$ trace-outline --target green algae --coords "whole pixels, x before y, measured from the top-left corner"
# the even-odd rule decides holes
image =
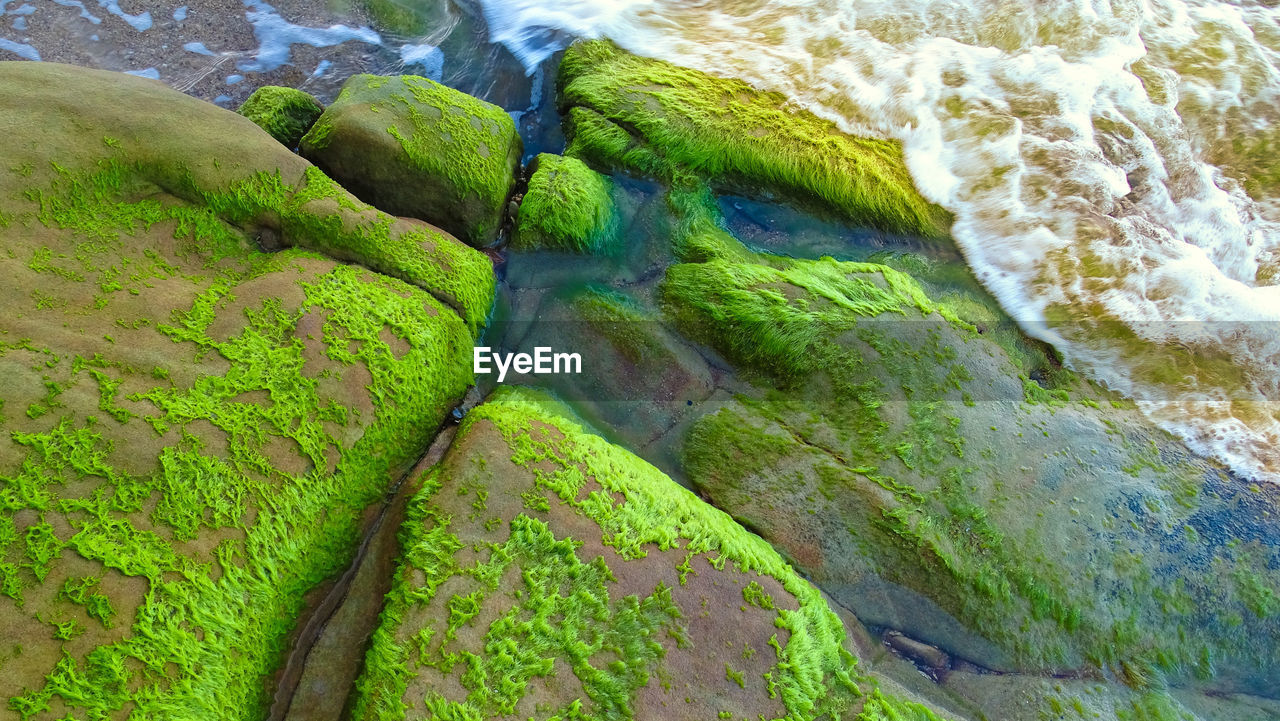
[[[60,596],[79,606],[83,606],[88,616],[98,621],[106,628],[111,628],[113,624],[112,618],[117,614],[108,597],[96,591],[100,585],[100,579],[96,577],[85,577],[77,579],[67,578],[60,592]]]
[[[491,304],[493,281],[487,258],[441,235],[409,230],[356,202],[316,170],[308,169],[297,189],[275,173],[250,173],[219,188],[200,182],[191,171],[127,161],[109,142],[105,156],[82,171],[54,164],[47,182],[10,199],[14,227],[36,230],[27,248],[24,235],[5,236],[26,262],[16,282],[35,282],[68,299],[63,328],[88,327],[93,338],[109,325],[120,344],[54,351],[4,334],[0,352],[12,367],[39,367],[42,413],[11,426],[9,451],[0,477],[0,585],[11,618],[43,618],[64,645],[62,658],[38,681],[7,700],[7,707],[22,719],[43,717],[57,707],[74,717],[113,718],[126,709],[142,718],[234,718],[263,716],[270,701],[264,680],[280,662],[307,593],[349,563],[362,511],[422,452],[428,435],[470,382],[469,347]],[[318,246],[426,287],[329,261],[301,249],[263,254],[246,241],[245,229],[282,229],[287,244]],[[141,580],[144,592],[137,599],[107,591],[106,577]],[[70,576],[62,569],[71,556],[97,564],[101,573]],[[53,586],[53,611],[32,600],[41,586]],[[131,295],[153,300],[155,312],[138,316]],[[297,335],[308,316],[319,317],[314,338]],[[158,191],[155,178],[191,205]],[[360,384],[339,391],[346,375]]]
[[[1266,560],[1226,562],[1189,604],[1170,580],[1143,579],[1142,562],[1106,578],[1114,594],[1135,599],[1133,615],[1112,615],[1064,579],[1065,566],[1030,533],[1010,538],[1000,513],[1001,471],[970,453],[972,429],[950,409],[971,408],[983,387],[966,366],[982,329],[959,320],[954,299],[931,300],[910,277],[879,265],[795,260],[750,253],[723,228],[704,184],[672,189],[668,201],[683,208],[687,228],[675,238],[686,262],[670,268],[658,292],[665,312],[685,335],[720,352],[762,390],[757,399],[739,395],[731,404],[696,421],[686,436],[681,459],[695,485],[803,561],[812,573],[833,574],[822,554],[844,552],[840,542],[813,544],[810,534],[779,527],[784,505],[821,518],[846,518],[851,541],[876,575],[926,594],[958,619],[1012,654],[1013,663],[1037,668],[1083,663],[1108,670],[1137,689],[1158,685],[1165,675],[1213,675],[1213,658],[1223,654],[1274,664],[1274,650],[1228,640],[1230,619],[1264,619],[1273,614],[1276,583],[1269,573],[1251,577],[1245,569],[1266,568]],[[1064,410],[1079,389],[1068,372],[1051,372],[1052,361],[1027,343],[1023,366],[1046,378],[1044,384],[1018,373],[1017,361],[991,354],[1000,371],[1018,382],[1025,405],[1017,416]],[[1146,479],[1183,508],[1197,509],[1203,471],[1148,456],[1146,446],[1118,440],[1127,458],[1116,467]],[[1149,598],[1165,598],[1163,610],[1150,609]],[[792,480],[799,482],[809,495],[789,491]]]
[[[293,88],[276,86],[263,86],[256,89],[245,101],[237,111],[252,121],[289,149],[295,149],[302,138],[323,112],[324,108],[314,97],[304,91]]]
[[[496,286],[489,260],[427,226],[395,227],[396,219],[350,199],[344,190],[315,167],[308,167],[298,188],[285,184],[279,174],[260,172],[220,190],[203,190],[188,173],[179,180],[181,193],[204,206],[165,205],[154,199],[120,200],[138,195],[147,187],[150,170],[109,156],[93,172],[75,173],[61,167],[49,190],[30,189],[26,197],[40,206],[33,219],[45,225],[89,237],[78,243],[74,256],[77,277],[91,272],[102,292],[99,303],[109,302],[110,293],[137,292],[148,279],[172,276],[174,268],[148,250],[146,264],[125,257],[107,266],[103,261],[119,257],[119,234],[146,230],[159,222],[174,222],[180,256],[199,255],[208,269],[228,260],[246,263],[254,259],[239,234],[221,219],[247,226],[263,221],[281,228],[284,242],[357,263],[416,285],[446,302],[477,333],[487,317]],[[38,273],[49,265],[46,260],[37,267]]]
[[[512,119],[501,108],[417,75],[377,76],[361,74],[350,77],[337,98],[300,142],[300,151],[358,195],[397,215],[420,217],[477,246],[490,242],[498,233],[513,185],[522,147]],[[382,145],[389,136],[398,151],[382,158]],[[367,165],[381,158],[383,166],[371,174]]]
[[[431,29],[428,18],[423,13],[412,6],[399,0],[362,0],[361,4],[376,21],[381,28],[406,36],[415,36],[420,35]]]
[[[286,239],[292,234],[306,239],[301,245],[338,258],[356,261],[372,269],[411,283],[431,293],[457,312],[476,336],[483,327],[493,302],[496,284],[488,259],[428,226],[418,225],[392,232],[393,218],[362,205],[355,205],[364,221],[349,229],[340,214],[326,214],[313,210],[317,204],[349,202],[342,188],[316,168],[307,168],[304,186],[298,191],[294,204],[284,216]]]
[[[579,159],[542,153],[535,160],[536,166],[519,209],[512,238],[512,247],[519,250],[544,249],[583,253],[596,253],[609,251],[617,239],[619,220],[613,198],[613,185],[609,179],[592,170]]]
[[[945,307],[934,305],[909,276],[881,265],[836,261],[827,257],[818,261],[792,261],[781,268],[719,260],[671,266],[660,288],[665,310],[689,337],[708,341],[736,363],[788,381],[803,380],[823,367],[824,359],[814,354],[823,337],[854,327],[857,318],[893,313],[909,318],[937,314],[950,322],[961,324]],[[805,294],[795,303],[788,298],[789,288]]]
[[[485,633],[482,655],[441,644],[422,657],[424,664],[447,670],[459,664],[466,669],[460,679],[469,693],[464,701],[450,701],[429,692],[424,707],[441,718],[479,718],[510,713],[533,679],[550,673],[554,659],[564,659],[582,684],[586,695],[548,718],[630,719],[632,694],[658,674],[664,653],[657,631],[664,630],[677,645],[688,643],[679,621],[695,610],[674,606],[670,590],[659,584],[649,596],[610,597],[607,585],[631,563],[671,548],[707,557],[713,568],[768,575],[778,580],[800,606],[791,611],[753,596],[790,633],[767,680],[770,694],[781,700],[791,720],[838,713],[844,696],[858,694],[851,656],[841,647],[843,628],[814,588],[796,576],[767,545],[639,459],[583,429],[546,396],[520,389],[504,389],[468,415],[455,443],[463,442],[478,424],[491,423],[510,448],[512,462],[532,473],[534,487],[598,525],[602,541],[622,560],[608,566],[599,555],[584,563],[576,551],[582,540],[556,537],[544,522],[521,513],[506,521],[509,537],[486,544],[491,550],[473,565],[459,564],[456,554],[468,546],[451,532],[451,517],[433,502],[451,482],[448,462],[430,471],[411,507],[405,528],[403,561],[372,644],[357,695],[356,718],[402,719],[407,711],[403,697],[414,672],[408,645],[399,639],[414,634],[413,627],[399,628],[448,583],[457,591],[445,606],[472,609],[466,588],[489,600],[504,570],[518,564],[523,585],[504,597],[517,599],[509,611],[500,606]],[[742,688],[758,682],[726,666],[726,678]],[[611,648],[615,661],[603,667],[592,664],[597,650]],[[449,579],[471,579],[461,587]]]
[[[830,122],[788,107],[783,95],[759,91],[740,81],[719,78],[658,60],[631,55],[608,41],[587,41],[573,44],[562,59],[559,79],[560,101],[568,116],[569,152],[598,163],[669,180],[684,172],[703,177],[725,187],[777,193],[802,202],[815,203],[850,220],[893,231],[932,236],[944,235],[949,224],[944,212],[924,200],[915,189],[896,143],[845,135]]]
[[[927,708],[919,704],[898,699],[892,696],[886,695],[877,689],[868,699],[860,713],[855,717],[853,721],[940,721],[939,717]]]
[[[600,334],[630,362],[640,364],[669,356],[670,352],[647,328],[657,321],[653,313],[643,307],[632,298],[610,288],[592,285],[573,294],[570,301],[574,310],[590,330]]]
[[[233,438],[230,464],[179,448],[165,448],[157,479],[132,479],[162,493],[152,519],[173,529],[176,538],[195,538],[203,527],[235,526],[246,535],[241,545],[219,547],[220,579],[210,583],[208,569],[177,555],[162,537],[137,527],[111,509],[131,505],[117,497],[127,482],[103,460],[109,451],[90,429],[74,429],[64,421],[55,434],[16,439],[42,451],[43,465],[27,462],[26,480],[5,478],[47,494],[52,490],[38,479],[75,471],[103,476],[115,489],[115,498],[48,499],[47,504],[62,508],[78,531],[69,543],[79,554],[128,575],[149,578],[152,589],[124,641],[93,651],[116,667],[132,657],[151,669],[174,663],[192,673],[197,666],[207,667],[205,674],[171,677],[145,671],[124,677],[169,686],[163,695],[151,685],[131,699],[141,709],[179,708],[200,716],[211,712],[219,701],[246,713],[267,703],[255,680],[275,666],[304,592],[346,564],[360,508],[380,496],[381,486],[368,483],[415,458],[424,439],[403,432],[396,420],[406,418],[408,427],[428,427],[452,402],[441,391],[459,393],[469,379],[465,362],[466,330],[456,320],[451,339],[442,343],[434,337],[447,313],[440,305],[428,316],[429,297],[405,298],[391,279],[361,279],[362,271],[341,265],[309,290],[309,301],[331,313],[326,329],[330,357],[339,363],[363,363],[372,375],[377,422],[339,462],[337,476],[325,473],[325,448],[337,443],[322,424],[342,419],[337,407],[317,395],[314,382],[284,369],[301,367],[301,345],[287,333],[298,318],[265,302],[262,317],[240,336],[219,344],[203,333],[214,315],[196,311],[163,328],[178,342],[200,344],[234,363],[226,376],[205,376],[190,390],[163,388],[144,394],[160,409],[165,423],[176,427],[204,418]],[[98,681],[69,664],[56,670],[43,688],[13,700],[10,706],[27,716],[54,697],[97,713],[121,706],[124,696],[95,697]],[[303,477],[281,474],[262,453],[270,434],[292,438],[310,458],[313,469]],[[401,328],[417,350],[398,360],[377,334],[385,322]],[[257,388],[271,394],[270,408],[234,403],[235,397]],[[212,631],[201,644],[171,620],[183,618]],[[108,610],[81,586],[67,590],[102,615]],[[259,516],[255,524],[245,524],[246,499],[251,498]],[[317,514],[317,501],[329,506],[322,523],[299,523]],[[361,341],[358,356],[347,351],[351,338]],[[218,642],[255,652],[232,654]],[[243,605],[249,597],[258,599],[251,613]],[[207,665],[221,657],[217,675]],[[452,358],[437,355],[447,347]]]

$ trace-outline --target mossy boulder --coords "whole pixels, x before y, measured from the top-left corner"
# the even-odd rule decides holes
[[[4,314],[0,321],[0,687],[0,702],[18,719],[96,718],[259,719],[267,714],[273,679],[312,592],[352,560],[365,513],[420,456],[438,424],[472,381],[469,350],[492,301],[494,280],[488,258],[426,224],[392,218],[361,203],[244,117],[138,77],[44,63],[0,63],[0,268]]]
[[[720,78],[663,61],[631,55],[607,40],[577,42],[566,51],[559,70],[559,96],[569,142],[566,152],[603,167],[671,180],[688,175],[706,178],[721,189],[750,194],[780,196],[849,220],[889,231],[935,237],[947,234],[950,222],[948,213],[926,201],[915,188],[897,142],[846,135],[831,122],[793,107],[782,94],[758,90],[739,80]]]
[[[542,249],[584,253],[605,252],[616,242],[619,228],[618,212],[613,199],[613,185],[611,180],[591,169],[579,159],[544,153],[537,156],[527,190],[519,207],[512,239],[512,247],[521,250]]]
[[[264,86],[256,89],[239,108],[238,112],[251,120],[288,148],[296,149],[301,139],[323,112],[323,105],[310,94],[294,88],[275,86]]]
[[[357,75],[347,81],[339,95],[300,142],[300,153],[357,196],[388,213],[425,219],[475,247],[494,241],[502,224],[523,147],[511,117],[500,108],[426,78],[411,75],[391,76]]]
[[[703,242],[703,261],[670,267],[660,293],[677,328],[712,347],[755,380],[761,390],[739,396],[694,424],[684,450],[685,470],[702,494],[777,546],[809,578],[870,625],[899,629],[981,667],[1009,672],[1078,674],[1108,678],[1142,690],[1168,681],[1186,689],[1272,694],[1280,679],[1280,656],[1271,640],[1280,629],[1280,528],[1273,511],[1280,493],[1241,482],[1150,424],[1136,409],[1060,371],[1047,387],[1029,377],[1021,359],[1033,346],[1019,340],[1020,350],[989,323],[969,325],[954,312],[980,305],[961,296],[931,297],[912,277],[884,265],[760,256]],[[731,237],[704,233],[729,248]]]
[[[355,719],[468,718],[608,719],[613,718],[881,718],[870,713],[882,704],[893,713],[930,712],[876,692],[843,644],[844,627],[815,588],[794,574],[773,549],[642,460],[587,431],[548,396],[506,388],[469,413],[444,461],[428,473],[403,530],[403,558],[357,689]]]

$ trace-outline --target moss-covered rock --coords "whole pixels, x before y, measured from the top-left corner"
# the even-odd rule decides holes
[[[288,148],[295,149],[303,136],[320,116],[324,109],[322,104],[308,93],[294,88],[275,86],[264,86],[256,89],[239,108],[238,112],[251,120]]]
[[[599,165],[671,180],[686,174],[705,177],[718,186],[738,192],[776,194],[859,223],[891,231],[932,236],[945,236],[950,222],[945,211],[927,202],[916,190],[896,142],[848,136],[828,121],[790,106],[782,94],[760,91],[738,80],[719,78],[662,61],[629,54],[607,40],[574,43],[566,52],[559,73],[560,99],[570,143],[566,152]]]
[[[626,718],[848,718],[863,705],[899,714],[917,707],[877,693],[842,645],[844,628],[815,588],[794,574],[766,544],[638,458],[588,432],[545,396],[508,388],[471,412],[442,463],[429,473],[403,531],[404,555],[357,690],[356,719],[457,718],[619,719]]]
[[[558,250],[581,253],[590,253],[608,250],[617,240],[618,216],[614,201],[612,180],[590,169],[579,159],[542,153],[534,160],[536,164],[517,215],[511,247],[522,250],[537,249]]]
[[[133,76],[41,63],[0,63],[0,268],[3,315],[0,319],[0,641],[0,702],[14,718],[260,719],[265,717],[275,671],[312,591],[351,561],[364,513],[421,454],[432,432],[471,382],[469,349],[492,301],[493,279],[488,259],[424,223],[396,219],[367,207],[242,116]],[[254,243],[295,248],[266,254]],[[305,248],[359,262],[350,266]]]
[[[300,142],[300,153],[357,196],[391,214],[425,219],[476,247],[492,242],[500,229],[523,147],[511,117],[500,108],[422,77],[357,75],[346,81],[340,94]]]
[[[932,298],[910,276],[882,265],[756,256],[731,244],[733,239],[708,220],[699,247],[703,261],[670,267],[660,293],[669,315],[685,333],[710,345],[755,378],[761,392],[730,401],[695,424],[685,447],[686,472],[702,493],[777,546],[813,581],[869,624],[903,630],[980,666],[1008,671],[1098,674],[1143,690],[1163,683],[1257,693],[1280,687],[1280,656],[1269,640],[1280,630],[1280,529],[1271,507],[1280,493],[1240,483],[1149,424],[1135,409],[1061,373],[1057,385],[1034,382],[991,332],[956,318],[957,298]]]

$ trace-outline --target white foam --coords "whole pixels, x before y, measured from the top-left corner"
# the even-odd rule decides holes
[[[422,68],[422,75],[438,82],[442,78],[443,72],[444,54],[438,47],[427,44],[405,44],[400,49],[400,59],[403,65],[408,66],[416,65]]]
[[[330,47],[354,40],[376,45],[382,44],[380,36],[368,27],[353,28],[343,25],[333,25],[326,28],[310,28],[288,22],[277,13],[273,7],[259,0],[244,0],[247,20],[252,24],[255,36],[259,44],[252,60],[243,61],[237,64],[237,69],[243,72],[267,72],[290,62],[291,45],[302,44],[317,48]]]
[[[575,37],[593,38],[602,36],[617,37],[626,31],[629,23],[633,22],[640,7],[652,4],[648,2],[615,2],[595,0],[559,0],[553,3],[542,0],[508,0],[490,1],[482,0],[481,4],[492,42],[503,44],[524,64],[529,75],[544,60],[565,47]]]
[[[33,46],[2,38],[0,38],[0,50],[11,52],[26,60],[37,61],[41,60],[40,54]]]
[[[1221,459],[1246,476],[1280,481],[1280,286],[1280,191],[1272,187],[1248,196],[1242,183],[1265,158],[1238,157],[1232,146],[1280,136],[1280,11],[1252,4],[1241,7],[1213,0],[1072,0],[1018,4],[996,0],[779,0],[746,4],[732,0],[611,0],[607,2],[481,0],[493,41],[504,43],[530,70],[574,36],[607,36],[629,49],[780,91],[850,132],[898,139],[920,191],[956,214],[953,233],[973,271],[1027,331],[1057,346],[1071,366],[1136,399],[1150,416],[1201,452]]]

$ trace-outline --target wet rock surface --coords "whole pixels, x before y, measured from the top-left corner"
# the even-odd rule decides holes
[[[358,687],[355,718],[390,718],[518,716],[603,718],[720,717],[813,718],[880,705],[899,713],[915,713],[916,705],[877,693],[844,645],[842,625],[815,588],[793,574],[772,549],[640,459],[586,431],[546,396],[506,389],[471,411],[444,461],[430,472],[408,512],[402,560]]]
[[[1022,335],[939,246],[947,219],[918,197],[893,144],[850,138],[750,87],[587,42],[570,50],[558,85],[568,145],[550,123],[551,79],[525,78],[496,48],[474,52],[484,71],[449,82],[501,103],[517,116],[421,78],[357,76],[304,146],[342,185],[242,118],[139,79],[49,65],[0,63],[1,233],[6,315],[0,329],[0,631],[0,695],[19,718],[534,718],[1059,719],[1277,719],[1278,491],[1243,483],[1152,426],[1130,403],[1079,380]],[[460,430],[420,457],[469,385],[473,343],[578,347],[589,338],[588,374],[547,382],[574,410],[529,391],[476,391],[455,411]],[[811,250],[777,238],[768,204],[778,199],[878,231],[858,238],[915,252],[876,254],[870,263],[784,257]],[[339,11],[357,20],[370,11],[399,33],[432,33],[457,69],[452,49],[483,35],[465,12],[373,2]],[[520,153],[517,122],[531,147],[572,172],[511,200]],[[537,252],[465,248],[493,242],[505,215],[541,232]],[[761,234],[741,243],[721,216],[725,190],[740,194]],[[184,90],[211,97],[210,72],[251,52],[219,53]],[[249,74],[306,86],[300,65]],[[531,87],[549,90],[542,109],[521,110]],[[328,17],[313,9],[290,18],[321,26]],[[371,69],[351,44],[350,68]],[[505,295],[494,311],[495,268]],[[320,61],[300,45],[295,63]]]
[[[460,283],[432,284],[429,269],[447,256],[466,283],[468,262],[488,273],[487,259],[426,225],[402,225],[363,206],[248,120],[144,79],[52,64],[0,63],[6,168],[0,175],[5,317],[0,322],[0,417],[6,432],[0,445],[0,577],[4,650],[0,691],[10,712],[32,719],[149,714],[183,718],[262,717],[270,700],[267,680],[319,587],[351,560],[362,515],[411,466],[471,379],[467,353],[473,338]],[[277,229],[290,245],[338,249],[342,256],[401,275],[405,281],[297,248],[267,255],[251,241],[260,228]],[[492,292],[492,280],[478,276],[471,298]],[[361,245],[373,226],[382,230],[378,244]]]
[[[520,162],[522,145],[511,118],[500,108],[420,76],[384,76],[358,75],[351,78],[302,140],[299,152],[362,199],[389,213],[425,219],[478,248],[496,239]]]
[[[287,148],[296,149],[301,139],[323,112],[324,108],[314,97],[300,90],[276,86],[264,86],[256,90],[237,111],[260,126]]]

